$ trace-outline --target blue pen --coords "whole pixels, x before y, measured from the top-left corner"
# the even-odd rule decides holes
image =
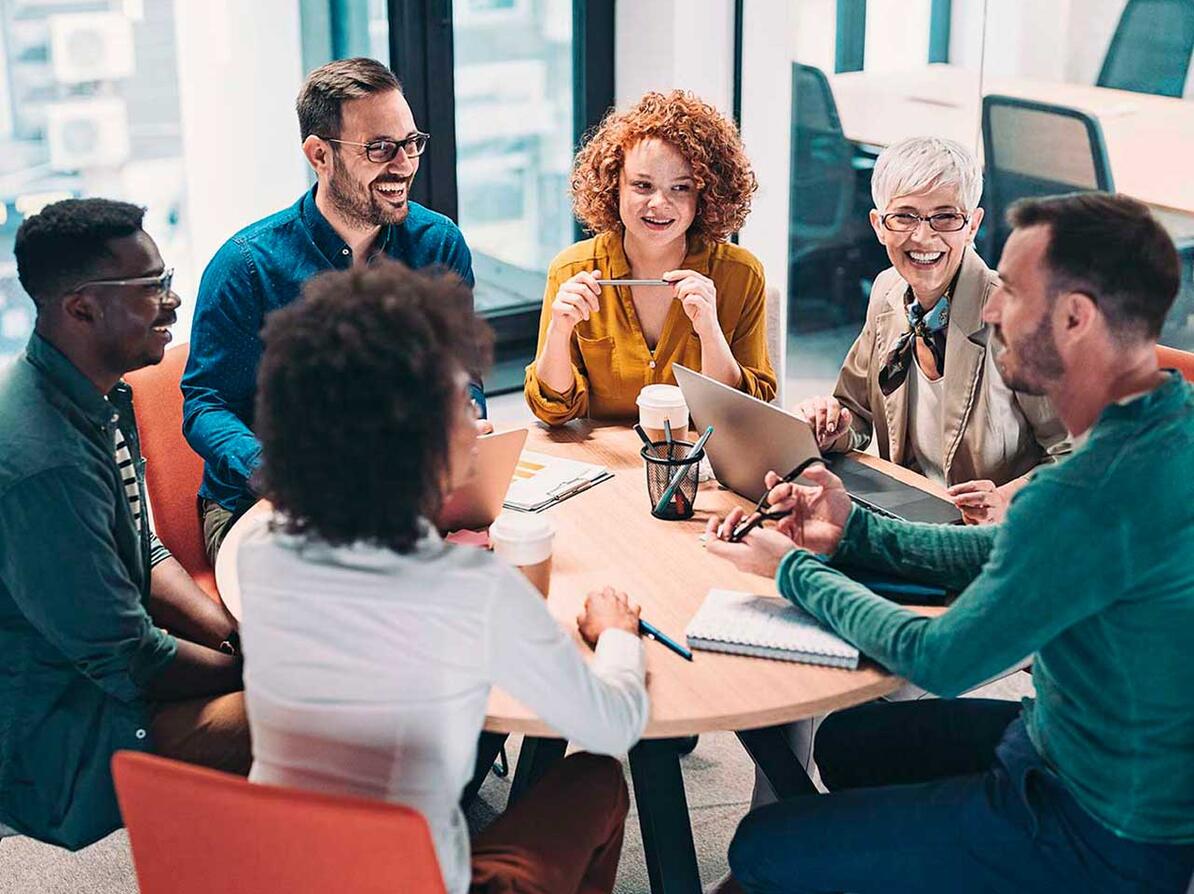
[[[693,656],[690,650],[673,640],[657,628],[646,621],[639,619],[639,631],[643,635],[658,642],[688,661],[693,661]]]

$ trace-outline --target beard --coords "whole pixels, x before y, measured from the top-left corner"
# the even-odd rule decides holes
[[[1029,395],[1040,396],[1045,394],[1047,384],[1060,378],[1064,372],[1064,365],[1052,333],[1050,316],[1046,312],[1041,318],[1034,330],[1024,337],[1015,352],[1019,367],[1007,368],[1012,349],[1005,340],[1003,350],[996,359],[996,365],[1006,385],[1014,391]],[[996,337],[1003,341],[1002,332],[996,329]]]
[[[350,176],[344,165],[337,163],[328,184],[328,197],[333,207],[352,225],[361,229],[403,223],[409,212],[409,202],[405,200],[400,207],[394,208],[383,205],[371,189],[373,183],[397,183],[407,179],[409,193],[409,179],[384,175],[364,186]]]

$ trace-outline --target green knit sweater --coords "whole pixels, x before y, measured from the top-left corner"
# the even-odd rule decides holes
[[[1173,372],[1161,386],[1140,398],[1105,408],[1085,444],[1064,463],[1043,468],[1013,500],[1003,524],[995,527],[932,526],[890,520],[854,507],[832,563],[898,574],[962,592],[947,612],[935,619],[923,617],[873,594],[805,550],[796,550],[783,559],[776,578],[782,595],[805,608],[886,668],[941,696],[956,696],[1032,654],[1037,697],[1023,706],[1033,744],[1087,811],[1116,833],[1138,841],[1194,843],[1194,389]]]

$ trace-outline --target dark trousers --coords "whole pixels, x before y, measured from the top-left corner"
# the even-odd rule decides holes
[[[747,892],[991,892],[1186,892],[1194,867],[1194,845],[1154,845],[1117,837],[1079,806],[1031,745],[1015,702],[973,699],[871,704],[830,716],[817,733],[815,758],[831,794],[793,799],[754,810],[741,824],[729,851],[734,877]]]

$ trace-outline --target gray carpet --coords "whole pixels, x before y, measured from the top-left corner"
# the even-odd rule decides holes
[[[738,822],[746,814],[753,782],[753,765],[731,733],[701,735],[696,751],[681,760],[702,881],[707,885],[720,878],[727,868],[726,851]],[[0,839],[0,894],[138,894],[126,834],[121,830],[90,847],[74,854],[24,838]],[[647,894],[648,886],[637,819],[632,802],[616,890],[617,894]],[[506,802],[510,782],[490,775],[469,815],[470,826],[478,827],[487,823]],[[973,694],[1014,699],[1031,692],[1031,678],[1019,672]],[[511,741],[510,758],[516,760],[517,738]]]

